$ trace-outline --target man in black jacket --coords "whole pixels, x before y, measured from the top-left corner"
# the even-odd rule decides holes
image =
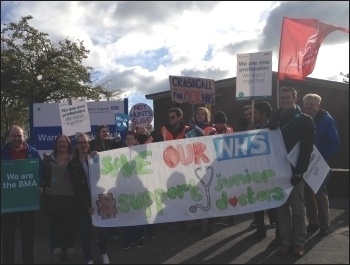
[[[311,117],[301,112],[300,108],[295,104],[297,100],[297,93],[295,89],[291,87],[281,87],[279,98],[281,107],[272,113],[269,120],[268,128],[273,129],[280,128],[285,146],[288,153],[292,150],[295,145],[300,141],[300,149],[296,165],[296,167],[291,166],[292,168],[291,184],[294,186],[286,203],[277,208],[277,212],[281,245],[277,253],[279,255],[287,255],[292,249],[295,257],[301,257],[305,255],[304,244],[307,236],[306,215],[304,196],[304,190],[305,182],[302,175],[307,171],[313,149],[313,144],[315,137],[315,127]]]

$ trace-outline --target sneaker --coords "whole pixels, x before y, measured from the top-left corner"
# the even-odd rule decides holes
[[[55,250],[54,248],[52,252],[53,254],[53,258],[52,258],[54,262],[58,262],[62,261],[62,255],[63,257],[62,249],[60,248],[55,248]]]
[[[69,247],[66,251],[66,258],[70,260],[75,259],[76,257],[76,252],[74,248],[72,246],[70,249]]]
[[[307,234],[313,234],[319,230],[319,225],[311,224],[310,223],[307,227]]]
[[[93,262],[94,261],[90,260],[85,264],[93,264]]]
[[[132,245],[124,243],[122,247],[122,249],[127,250],[128,250],[132,247],[130,246]]]
[[[102,264],[109,264],[110,262],[109,258],[108,258],[107,254],[101,254]]]
[[[250,227],[257,227],[257,224],[255,220],[251,223],[250,222]]]
[[[135,246],[138,248],[143,248],[144,246],[143,242],[141,241],[143,240],[138,240],[135,242]]]
[[[321,228],[318,234],[318,235],[323,236],[328,236],[330,233],[330,229],[328,228]]]
[[[296,257],[300,258],[304,256],[305,255],[305,251],[303,247],[304,246],[298,245],[297,245],[293,247],[293,253]]]

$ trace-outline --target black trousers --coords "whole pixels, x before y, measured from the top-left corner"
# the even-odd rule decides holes
[[[34,233],[35,211],[22,211],[24,212],[5,213],[1,214],[1,220],[2,242],[2,258],[3,264],[14,264],[15,260],[15,241],[17,225],[19,224],[21,232],[22,250],[22,260],[23,264],[34,264]]]
[[[62,250],[66,250],[66,249],[74,247],[75,243],[74,237],[75,235],[75,213],[73,209],[62,209],[57,211],[47,212],[50,229],[50,248],[52,252],[56,248],[62,248]]]

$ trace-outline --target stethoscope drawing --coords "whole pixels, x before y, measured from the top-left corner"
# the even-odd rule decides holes
[[[210,195],[209,191],[214,174],[214,172],[213,167],[209,166],[206,166],[205,168],[206,170],[210,169],[211,171],[210,179],[208,183],[205,183],[201,177],[199,177],[197,171],[203,169],[200,167],[196,168],[194,172],[196,176],[199,180],[203,186],[206,192],[207,201],[207,205],[205,206],[198,204],[191,206],[189,209],[190,212],[195,213],[199,207],[201,209],[204,211],[208,211],[210,208],[211,203],[210,205],[211,198],[210,200]]]

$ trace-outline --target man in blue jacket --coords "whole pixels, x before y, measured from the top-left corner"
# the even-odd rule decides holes
[[[19,212],[1,213],[1,220],[2,242],[2,264],[15,264],[15,239],[17,224],[19,222],[22,240],[22,258],[23,264],[34,264],[34,245],[35,211],[23,211]],[[8,142],[1,149],[1,160],[14,160],[21,159],[38,158],[40,163],[41,160],[39,152],[34,148],[25,143],[23,129],[16,125],[10,127],[8,134]],[[41,190],[38,186],[38,192]]]
[[[335,121],[331,115],[326,111],[320,108],[321,98],[318,94],[306,94],[303,99],[303,108],[304,112],[312,117],[316,128],[316,132],[315,145],[325,160],[327,161],[338,151],[340,142]],[[312,234],[319,230],[319,235],[326,236],[330,234],[329,211],[329,205],[328,194],[325,186],[321,188],[320,192],[316,195],[310,187],[306,184],[305,191],[305,200],[307,213],[307,217],[309,222],[307,229],[308,234]]]

